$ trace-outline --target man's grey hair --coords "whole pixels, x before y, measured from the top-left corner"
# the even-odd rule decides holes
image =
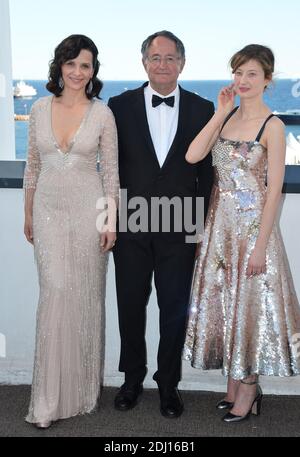
[[[164,30],[155,33],[146,38],[142,44],[141,50],[143,58],[143,60],[147,58],[148,54],[148,50],[153,40],[158,37],[164,37],[174,42],[178,53],[182,59],[185,59],[185,49],[183,44],[181,40],[172,33],[168,31]]]

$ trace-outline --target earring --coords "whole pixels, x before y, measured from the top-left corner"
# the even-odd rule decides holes
[[[64,82],[62,77],[60,77],[59,80],[58,84],[60,89],[63,90],[64,88]]]
[[[91,79],[88,85],[87,92],[89,94],[93,93],[92,92],[93,88],[93,83]]]

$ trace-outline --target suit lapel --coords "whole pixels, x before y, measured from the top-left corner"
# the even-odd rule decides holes
[[[179,85],[180,93],[179,110],[178,125],[176,133],[172,144],[165,160],[162,167],[163,169],[168,164],[171,158],[175,153],[178,149],[179,145],[184,137],[184,133],[187,126],[188,121],[187,110],[187,99],[185,91]]]
[[[144,92],[144,88],[149,84],[146,83],[136,91],[136,99],[134,103],[133,102],[133,107],[136,119],[137,124],[142,135],[145,140],[146,145],[148,149],[156,163],[157,167],[160,168],[160,167],[152,140],[149,128],[146,111]]]

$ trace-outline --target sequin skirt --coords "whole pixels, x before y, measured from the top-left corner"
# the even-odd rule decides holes
[[[200,253],[195,265],[183,358],[191,362],[192,366],[206,370],[211,369],[221,369],[224,375],[240,380],[251,374],[290,376],[300,374],[300,352],[296,344],[297,334],[300,340],[300,310],[282,240],[279,231],[276,227],[272,231],[267,248],[266,259],[266,273],[249,278],[245,277],[248,261],[257,237],[264,198],[262,194],[245,189],[240,191],[221,189],[215,185],[213,189],[207,222]]]

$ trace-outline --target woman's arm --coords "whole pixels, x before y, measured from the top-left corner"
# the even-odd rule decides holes
[[[25,212],[25,216],[24,233],[29,243],[33,244],[33,224],[32,220],[33,204],[33,200],[36,187],[38,179],[40,172],[40,157],[36,142],[36,108],[33,104],[31,111],[29,123],[28,149],[27,160],[23,181],[23,188],[25,192],[25,203],[24,208]]]
[[[274,224],[280,201],[285,170],[285,155],[286,151],[285,130],[284,124],[278,118],[274,118],[269,121],[266,130],[266,136],[268,155],[267,190],[266,199],[261,218],[259,232],[254,249],[249,259],[247,273],[248,276],[255,274],[259,274],[265,271],[266,250],[270,235]]]
[[[100,139],[100,172],[102,179],[104,194],[107,200],[107,212],[106,229],[101,234],[101,246],[104,252],[105,252],[112,248],[116,239],[116,215],[118,206],[119,194],[118,152],[118,146],[117,131],[114,117],[110,109],[107,107],[107,114],[104,123],[104,127]]]
[[[190,163],[196,163],[205,158],[210,151],[216,140],[220,132],[222,126],[227,116],[232,110],[234,106],[234,95],[233,85],[223,88],[220,92],[218,98],[218,106],[217,110],[205,127],[201,130],[190,145],[185,158]]]

